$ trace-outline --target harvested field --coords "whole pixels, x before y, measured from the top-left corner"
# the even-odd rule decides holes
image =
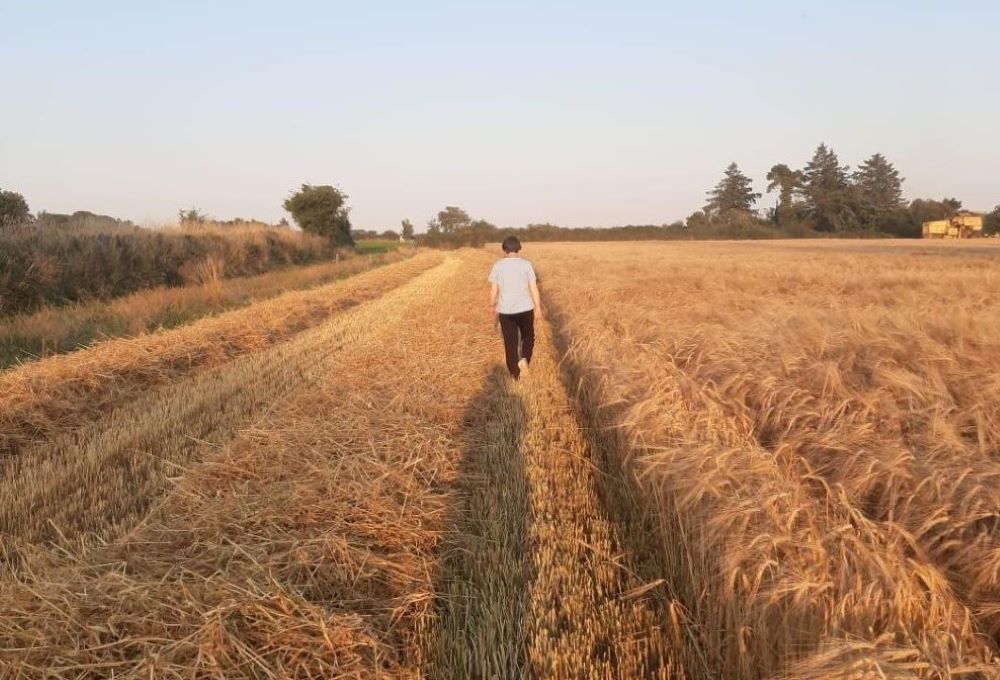
[[[0,678],[722,678],[1000,678],[1000,542],[1000,425],[998,249],[987,245],[810,243],[531,244],[525,252],[538,269],[547,308],[530,374],[515,384],[504,375],[499,341],[486,313],[483,281],[493,255],[476,250],[423,255],[314,290],[293,293],[173,331],[109,343],[0,374],[0,426],[7,455],[0,459]]]
[[[134,397],[107,415],[71,434],[34,445],[0,462],[0,531],[7,537],[7,546],[34,545],[41,541],[67,546],[76,542],[105,541],[130,527],[149,507],[171,480],[182,474],[188,463],[222,444],[273,408],[284,396],[345,364],[342,353],[355,345],[368,343],[386,328],[396,308],[405,304],[414,286],[439,279],[448,269],[436,269],[372,302],[366,308],[356,308],[292,340],[241,357],[215,368]]]
[[[163,384],[187,374],[225,363],[235,357],[276,345],[341,310],[375,298],[441,261],[440,254],[426,253],[406,261],[312,290],[289,293],[243,310],[237,310],[177,329],[130,339],[114,340],[64,356],[59,356],[0,373],[0,454],[14,454],[32,441],[52,437],[134,398],[152,385]]]

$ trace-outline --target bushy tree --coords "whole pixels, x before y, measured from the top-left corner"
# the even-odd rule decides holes
[[[459,233],[467,235],[466,244],[476,247],[481,246],[490,241],[499,240],[497,227],[488,221],[482,219],[478,219],[473,221]]]
[[[471,219],[467,212],[456,206],[446,206],[444,210],[440,211],[437,216],[437,222],[440,226],[441,232],[445,234],[451,234],[471,225]]]
[[[766,191],[770,193],[775,190],[779,190],[779,196],[778,203],[774,210],[774,221],[779,224],[786,223],[797,215],[796,198],[802,187],[802,173],[797,170],[793,170],[785,164],[777,164],[770,169],[766,177],[769,182]]]
[[[742,173],[735,162],[727,167],[722,178],[715,188],[708,192],[710,199],[706,207],[706,211],[711,211],[721,216],[726,216],[732,212],[739,212],[750,213],[754,211],[755,205],[761,194],[753,192],[752,180]]]
[[[346,205],[347,195],[331,185],[315,185],[303,184],[299,190],[287,198],[283,205],[303,231],[326,237],[335,246],[354,246],[354,241],[351,235],[351,227],[349,219],[349,209]]]
[[[12,226],[24,223],[30,221],[30,211],[28,205],[22,194],[12,191],[4,190],[0,190],[0,228]]]
[[[962,207],[962,202],[954,198],[946,198],[941,200],[923,199],[918,198],[912,201],[894,214],[889,226],[886,230],[897,236],[912,238],[919,238],[922,233],[922,223],[929,221],[948,219],[956,214]]]
[[[689,229],[699,229],[708,226],[709,220],[705,212],[701,211],[696,211],[686,218],[686,227]]]
[[[403,219],[401,222],[402,236],[404,239],[409,240],[413,239],[414,235],[414,229],[413,225],[409,219]]]
[[[428,222],[426,233],[421,236],[421,242],[425,245],[433,247],[446,247],[453,248],[465,246],[479,247],[488,241],[497,238],[497,228],[489,222],[482,219],[472,220],[468,214],[460,208],[453,206],[447,206],[444,210],[440,211],[435,218]]]
[[[908,210],[913,220],[919,225],[923,222],[948,219],[956,215],[958,211],[962,209],[962,201],[954,198],[945,198],[939,201],[930,199],[915,199],[910,204]]]

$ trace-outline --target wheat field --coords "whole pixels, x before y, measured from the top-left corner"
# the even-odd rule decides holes
[[[0,373],[0,678],[671,678],[698,679],[999,678],[1000,639],[1000,247],[993,243],[807,242],[526,244],[525,253],[537,266],[545,312],[530,373],[516,383],[504,375],[500,342],[486,309],[485,276],[498,248],[425,253],[307,291],[292,292],[170,330],[105,342]]]

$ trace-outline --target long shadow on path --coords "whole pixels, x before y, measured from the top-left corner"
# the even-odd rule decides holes
[[[524,621],[531,578],[527,539],[530,509],[529,492],[521,444],[528,417],[517,387],[500,366],[487,375],[481,388],[469,404],[463,418],[464,454],[456,487],[457,502],[456,533],[449,538],[437,584],[438,620],[431,643],[429,676],[435,678],[518,678],[527,677]]]

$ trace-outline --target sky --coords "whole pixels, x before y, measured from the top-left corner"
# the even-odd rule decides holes
[[[996,41],[1000,4],[995,0],[689,1],[465,2],[143,1],[0,1],[0,63],[4,64],[0,103],[0,188],[22,192],[33,211],[66,212],[88,210],[145,223],[169,223],[181,208],[194,207],[219,219],[287,217],[280,204],[301,183],[336,185],[348,194],[356,229],[395,229],[408,217],[419,229],[444,205],[457,205],[502,227],[547,222],[571,227],[669,223],[699,208],[727,165],[735,160],[763,192],[767,170],[777,162],[801,168],[823,141],[852,167],[879,151],[900,169],[907,198],[957,196],[970,209],[988,210],[1000,203],[1000,56]]]

